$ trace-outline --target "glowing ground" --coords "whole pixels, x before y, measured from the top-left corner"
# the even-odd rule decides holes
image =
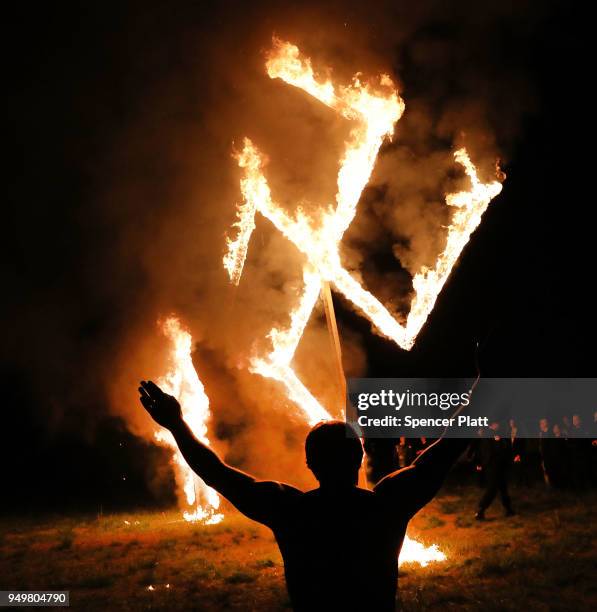
[[[181,522],[178,511],[116,514],[112,515],[1,519],[0,528],[0,589],[70,589],[72,609],[97,610],[288,610],[281,560],[270,532],[236,514],[228,514],[224,523],[210,527]],[[403,609],[518,610],[523,606],[535,610],[573,610],[583,600],[589,610],[597,598],[594,569],[597,565],[595,506],[597,495],[548,494],[541,486],[524,493],[514,490],[519,516],[504,520],[499,506],[491,507],[484,525],[471,520],[479,490],[470,487],[441,495],[413,520],[409,533],[426,544],[436,542],[449,560],[423,568],[412,564],[401,568],[400,595]]]

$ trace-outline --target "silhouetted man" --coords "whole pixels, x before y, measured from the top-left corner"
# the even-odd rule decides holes
[[[543,477],[545,484],[549,487],[554,486],[554,467],[557,463],[560,449],[560,445],[553,443],[553,434],[549,422],[547,418],[541,418],[539,421],[539,445],[541,456],[541,462],[543,473]]]
[[[373,438],[369,438],[364,441],[364,448],[367,458],[367,474],[367,481],[370,485],[376,483],[386,475],[395,471],[400,467],[400,458],[398,453],[396,440],[388,438],[381,439]]]
[[[512,460],[512,447],[510,438],[500,436],[500,424],[496,421],[491,423],[486,436],[477,441],[478,446],[477,453],[477,461],[481,464],[485,477],[486,489],[479,502],[478,510],[475,516],[476,520],[485,520],[485,510],[491,505],[498,492],[507,517],[514,515],[508,490],[508,480],[510,467]]]
[[[240,512],[272,529],[283,557],[287,587],[294,609],[302,611],[335,610],[389,611],[395,609],[399,555],[409,519],[434,497],[451,466],[468,444],[467,439],[440,439],[419,456],[414,463],[383,478],[372,491],[356,487],[363,454],[362,444],[348,425],[340,421],[321,422],[309,432],[305,442],[307,464],[319,482],[319,488],[306,492],[279,482],[258,480],[243,472],[227,465],[209,448],[197,440],[182,418],[180,406],[175,398],[162,392],[154,383],[142,381],[139,389],[141,402],[157,423],[171,431],[188,464],[203,480],[230,501]]]
[[[568,441],[563,437],[561,428],[557,422],[552,427],[549,435],[546,435],[541,429],[541,446],[542,460],[544,471],[544,480],[550,486],[557,489],[566,487],[570,466]]]
[[[573,486],[578,489],[583,489],[587,487],[591,479],[591,441],[588,436],[588,432],[584,428],[580,414],[574,414],[572,418],[572,425],[568,442],[570,453],[570,464]]]
[[[514,479],[517,485],[529,486],[529,476],[527,466],[526,439],[521,436],[520,428],[514,419],[509,419],[510,441],[512,451],[513,461]]]

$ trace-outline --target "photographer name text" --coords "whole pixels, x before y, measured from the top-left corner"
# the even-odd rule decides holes
[[[400,417],[389,415],[382,417],[370,417],[366,415],[359,415],[357,422],[360,427],[403,427],[415,429],[421,427],[431,428],[436,427],[456,427],[469,428],[488,427],[489,423],[488,417],[479,417],[461,416],[450,418],[418,418],[410,416]]]

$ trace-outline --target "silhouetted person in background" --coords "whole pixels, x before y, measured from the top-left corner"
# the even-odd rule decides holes
[[[546,481],[551,486],[558,489],[566,487],[569,471],[569,450],[568,443],[562,435],[561,427],[556,423],[552,427],[550,436],[544,436],[542,439],[542,457]]]
[[[530,486],[530,477],[528,472],[527,457],[527,449],[526,440],[523,436],[519,426],[514,419],[509,419],[510,438],[513,461],[513,479],[515,484],[526,487]]]
[[[425,437],[422,437],[413,439],[413,445],[415,456],[417,456],[423,453],[433,441],[432,439]]]
[[[482,467],[485,477],[486,486],[485,491],[479,502],[478,510],[475,516],[476,520],[484,520],[486,510],[491,504],[499,491],[501,502],[504,508],[506,516],[514,515],[508,490],[508,479],[510,467],[512,460],[512,447],[510,438],[500,436],[500,424],[496,421],[490,424],[489,430],[484,437],[476,441],[477,447],[477,461]]]
[[[416,455],[412,439],[402,436],[399,440],[397,447],[397,451],[399,459],[399,463],[400,467],[405,467],[411,464],[414,459],[415,459]]]
[[[224,463],[213,451],[198,440],[183,420],[179,403],[175,398],[162,392],[154,383],[142,381],[139,389],[141,402],[157,423],[171,431],[187,463],[203,480],[230,501],[240,512],[272,529],[284,560],[287,587],[294,610],[337,612],[355,610],[376,612],[394,610],[398,575],[398,558],[408,523],[412,516],[432,499],[439,489],[449,469],[468,444],[467,440],[442,438],[420,455],[413,464],[384,477],[372,491],[356,487],[363,454],[362,444],[348,424],[340,421],[322,422],[309,432],[305,444],[307,464],[319,482],[319,488],[306,492],[289,485],[273,481],[261,481]]]
[[[542,417],[539,421],[539,446],[541,458],[541,463],[544,481],[547,486],[552,486],[552,473],[551,473],[553,462],[553,446],[550,441],[553,436],[548,419]]]
[[[565,439],[569,437],[569,433],[572,426],[570,420],[568,416],[563,416],[562,419],[562,433]]]
[[[574,414],[572,418],[572,424],[568,441],[570,456],[571,479],[573,487],[580,490],[587,487],[591,479],[591,441],[588,433],[584,428],[580,414]]]
[[[572,418],[572,422],[571,435],[575,435],[578,437],[586,437],[587,433],[584,428],[580,414],[574,414]]]
[[[479,428],[476,433],[476,437],[470,445],[466,458],[474,463],[476,472],[476,484],[481,489],[485,489],[486,485],[486,478],[481,464],[480,451],[480,441],[484,436],[484,428]]]
[[[385,438],[369,438],[364,440],[364,448],[367,458],[366,466],[367,470],[366,476],[369,484],[375,484],[384,476],[397,470],[400,466],[400,461],[395,439]]]

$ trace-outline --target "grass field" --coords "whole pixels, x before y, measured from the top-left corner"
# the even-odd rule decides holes
[[[284,610],[289,608],[280,556],[270,531],[230,511],[222,524],[214,526],[191,525],[181,521],[178,511],[163,513],[133,513],[112,515],[1,519],[0,528],[0,589],[70,589],[71,608],[85,610]],[[518,516],[505,519],[497,502],[489,509],[487,522],[479,524],[472,518],[479,491],[470,487],[442,493],[412,520],[408,534],[427,544],[437,543],[449,560],[422,568],[411,563],[400,568],[400,603],[405,610],[593,610],[597,609],[596,494],[552,494],[539,487],[524,493],[514,490]]]

